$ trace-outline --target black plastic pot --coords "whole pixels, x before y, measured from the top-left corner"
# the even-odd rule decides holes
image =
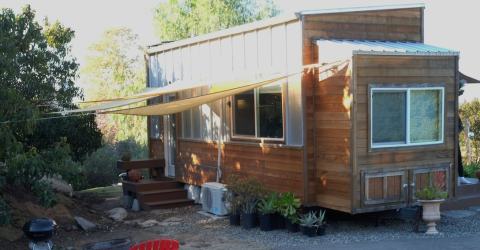
[[[303,234],[309,237],[315,237],[317,234],[317,227],[309,227],[301,226],[301,230]]]
[[[325,235],[326,225],[327,224],[322,224],[324,225],[319,226],[317,230],[317,235],[321,236]]]
[[[281,214],[277,213],[276,213],[272,216],[273,218],[273,225],[274,229],[284,229],[285,227],[285,219]]]
[[[255,214],[247,214],[242,212],[241,217],[241,222],[242,228],[246,229],[250,229],[255,227],[256,225],[257,215]]]
[[[299,225],[296,223],[292,223],[290,220],[286,219],[285,222],[285,224],[287,231],[294,233],[299,231]]]
[[[235,226],[240,226],[240,214],[231,214],[230,213],[229,218],[230,225]]]
[[[266,215],[261,215],[259,216],[260,228],[263,231],[270,231],[274,229],[273,224],[273,214],[264,214]]]

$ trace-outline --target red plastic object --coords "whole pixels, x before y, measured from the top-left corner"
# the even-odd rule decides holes
[[[167,239],[160,239],[158,240],[151,240],[139,243],[131,247],[130,246],[130,250],[178,250],[179,248],[179,243],[177,240]]]

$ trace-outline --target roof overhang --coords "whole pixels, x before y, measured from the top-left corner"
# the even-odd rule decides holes
[[[480,80],[478,80],[472,77],[466,75],[461,72],[460,73],[460,80],[465,80],[466,83],[480,83]]]
[[[431,56],[458,56],[460,52],[422,43],[398,41],[382,41],[360,40],[319,39],[314,42],[319,46],[319,53],[336,53],[343,54],[350,53],[353,55],[388,55]]]

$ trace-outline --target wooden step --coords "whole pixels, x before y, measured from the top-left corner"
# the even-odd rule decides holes
[[[193,205],[195,201],[188,199],[177,199],[173,200],[159,201],[153,202],[149,202],[141,203],[141,208],[147,210],[152,209],[171,208]]]
[[[124,190],[125,190],[136,193],[138,192],[151,191],[161,190],[168,189],[182,188],[183,184],[173,180],[164,180],[160,181],[154,180],[143,180],[139,182],[137,182],[123,181],[122,183]]]
[[[187,191],[184,189],[180,188],[176,188],[174,189],[165,189],[150,191],[142,191],[137,193],[137,196],[140,202],[152,202],[159,201],[172,200],[183,199],[187,198]]]

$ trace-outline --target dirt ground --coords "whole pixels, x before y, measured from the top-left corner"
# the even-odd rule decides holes
[[[151,239],[166,238],[177,239],[181,245],[181,249],[267,249],[267,247],[251,243],[247,240],[237,239],[216,235],[217,230],[220,231],[227,226],[227,220],[222,218],[214,218],[198,213],[201,209],[199,205],[173,209],[162,209],[149,211],[133,212],[129,211],[128,216],[121,222],[115,222],[107,217],[105,212],[113,208],[120,207],[121,203],[119,198],[111,198],[103,201],[93,199],[89,205],[86,213],[81,214],[83,217],[87,218],[98,225],[98,229],[91,232],[85,232],[75,226],[71,226],[60,225],[53,239],[55,249],[83,249],[84,244],[123,238],[129,238],[133,243]],[[21,239],[14,242],[0,240],[0,249],[27,249],[28,241],[24,236]],[[152,225],[144,228],[138,224],[149,220],[153,220]]]

